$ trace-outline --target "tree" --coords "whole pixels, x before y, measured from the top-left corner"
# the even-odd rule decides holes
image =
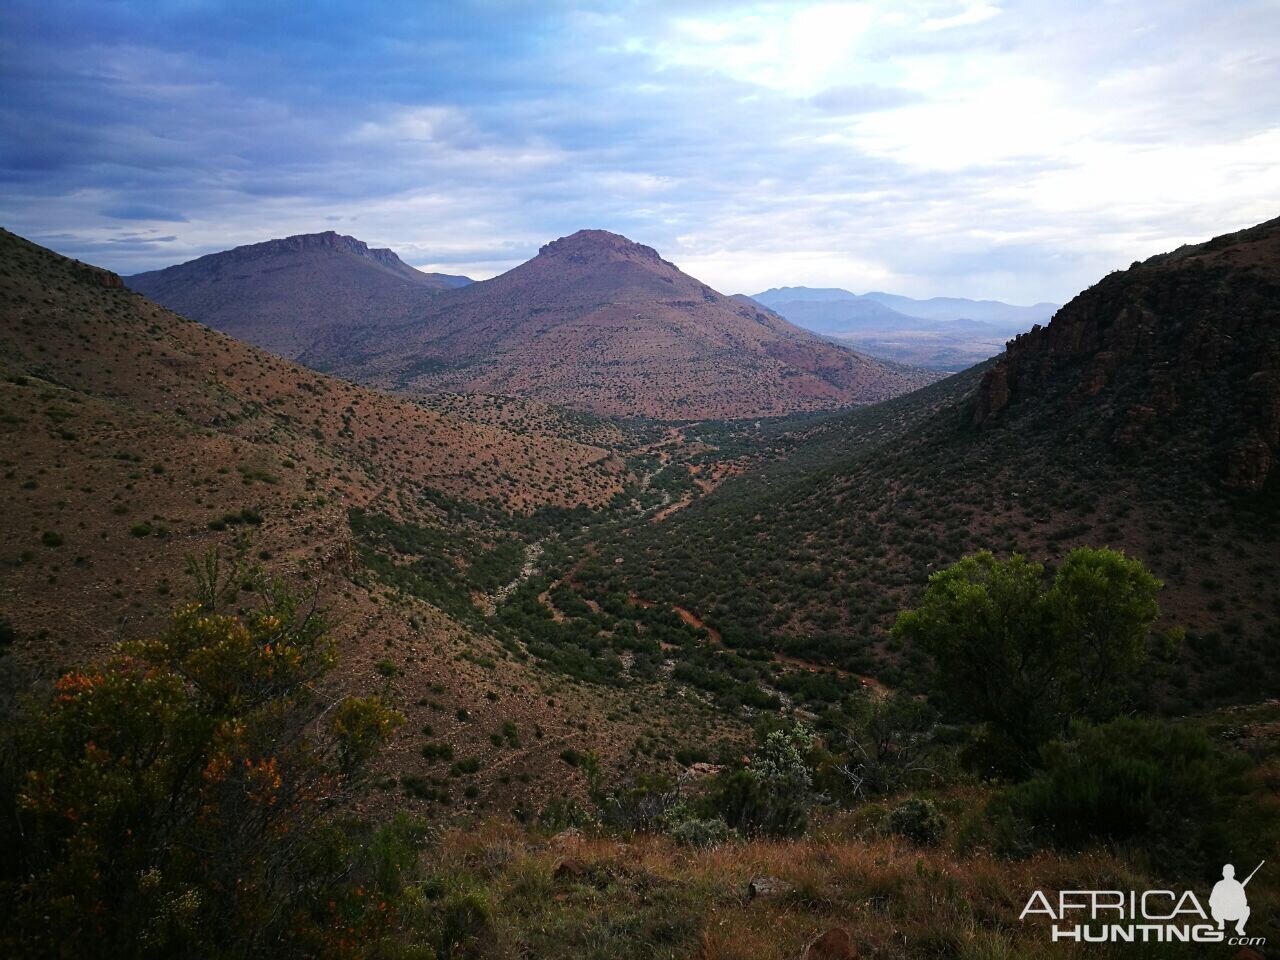
[[[1074,719],[1104,720],[1116,716],[1125,706],[1134,674],[1147,658],[1149,631],[1158,614],[1156,596],[1161,585],[1138,560],[1106,548],[1080,548],[1073,550],[1047,587],[1043,566],[1016,554],[1004,561],[985,550],[932,575],[918,608],[900,613],[893,630],[895,637],[920,645],[932,655],[942,699],[988,725],[987,747],[995,750],[989,761],[1003,772],[1019,772],[1030,763],[1042,743],[1065,732]]]
[[[353,845],[330,822],[333,810],[360,785],[365,764],[402,718],[375,699],[346,698],[328,706],[312,691],[335,658],[321,618],[283,590],[267,588],[263,606],[237,617],[214,613],[195,603],[178,608],[165,631],[155,638],[122,644],[104,665],[62,674],[46,700],[32,704],[17,726],[0,767],[0,840],[7,852],[0,867],[0,896],[7,917],[0,952],[46,957],[278,956],[340,953],[340,942],[358,929],[372,935],[387,916],[367,909],[347,884],[357,863]]]

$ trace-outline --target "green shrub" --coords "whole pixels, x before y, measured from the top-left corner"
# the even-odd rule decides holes
[[[482,894],[473,892],[462,892],[451,895],[439,907],[435,948],[441,960],[481,960],[492,955],[497,945],[491,905]]]
[[[452,765],[449,772],[451,776],[456,777],[466,775],[472,775],[480,770],[482,763],[479,757],[471,757],[457,762]]]
[[[582,828],[595,825],[597,821],[593,814],[572,797],[555,796],[538,812],[537,823],[544,828],[558,832],[570,828]]]
[[[1030,825],[1039,840],[1067,848],[1079,848],[1095,842],[1138,842],[1146,847],[1159,865],[1172,866],[1223,856],[1229,843],[1220,826],[1230,820],[1231,806],[1243,791],[1240,762],[1218,751],[1200,728],[1154,720],[1122,719],[1104,725],[1077,729],[1075,738],[1052,742],[1043,751],[1043,766],[1027,781],[1008,790],[994,812],[999,816],[1001,803]]]
[[[326,955],[338,949],[332,916],[314,908],[328,902],[357,936],[383,918],[358,889],[362,843],[349,841],[326,824],[329,811],[361,784],[360,771],[401,718],[374,699],[347,698],[327,719],[314,690],[334,662],[334,649],[319,618],[305,615],[296,600],[276,588],[269,604],[236,617],[219,615],[195,602],[179,608],[160,637],[124,643],[103,665],[62,673],[49,695],[17,718],[0,759],[0,888],[0,955],[88,957],[258,956],[268,942],[279,955]]]
[[[571,767],[577,768],[582,763],[582,756],[580,752],[573,748],[566,748],[560,752],[559,756],[562,761]]]
[[[731,836],[731,832],[725,821],[719,818],[707,819],[694,818],[676,822],[668,831],[674,841],[683,846],[702,848],[714,846],[726,842]]]
[[[904,837],[921,846],[934,846],[941,842],[946,832],[946,822],[933,803],[926,799],[913,797],[902,801],[890,811],[887,820],[887,827],[891,833]]]
[[[1007,764],[999,773],[1021,775],[1030,768],[1042,743],[1065,733],[1071,720],[1082,717],[1098,723],[1119,715],[1128,703],[1139,669],[1149,656],[1150,629],[1159,614],[1156,599],[1161,584],[1139,561],[1111,549],[1076,548],[1047,583],[1043,566],[1016,554],[1004,561],[985,550],[967,557],[932,575],[918,608],[900,613],[892,635],[932,654],[941,699],[955,710],[985,722],[1001,749],[989,755]]]
[[[452,746],[446,743],[439,743],[427,742],[421,748],[422,756],[429,761],[436,761],[441,760],[452,761],[454,757],[454,750]]]
[[[806,758],[813,745],[812,733],[800,724],[786,730],[775,730],[768,734],[747,765],[721,774],[713,788],[711,805],[729,825],[745,833],[778,836],[795,836],[804,833],[812,801],[812,775]]]

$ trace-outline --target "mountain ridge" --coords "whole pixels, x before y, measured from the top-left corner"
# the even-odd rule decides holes
[[[929,381],[929,374],[875,361],[817,338],[775,314],[737,302],[683,272],[652,248],[604,230],[582,230],[544,245],[534,258],[495,278],[464,287],[425,305],[425,311],[397,328],[357,335],[306,357],[310,361],[372,384],[411,390],[512,393],[601,414],[678,419],[747,417],[844,406],[881,399]]]
[[[445,289],[426,289],[422,277],[405,279],[399,259],[337,234],[310,235],[241,248],[149,275],[126,278],[132,287],[202,322],[321,370],[385,389],[420,393],[478,393],[519,396],[596,414],[672,419],[735,418],[844,407],[883,399],[931,381],[936,375],[910,366],[873,359],[797,327],[770,310],[726,297],[661,257],[657,250],[606,230],[586,229],[546,243],[532,259],[495,278]]]
[[[424,299],[470,283],[469,278],[421,272],[405,263],[390,249],[374,248],[353,237],[329,231],[263,241],[207,255],[159,270],[124,277],[128,287],[179,313],[293,360],[333,331],[359,327],[372,315],[406,319]]]
[[[839,288],[782,287],[758,293],[755,298],[798,325],[872,356],[946,372],[957,372],[1000,352],[1009,338],[1047,320],[1058,307],[1048,302],[1024,307],[991,300],[939,297],[921,300],[880,292],[857,295]]]

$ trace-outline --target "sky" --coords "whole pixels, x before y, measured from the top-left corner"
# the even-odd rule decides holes
[[[1280,215],[1280,0],[1071,1],[890,0],[861,3],[619,2],[366,2],[7,0],[0,6],[0,225],[63,253],[128,274],[269,238],[332,229],[393,250],[417,267],[486,279],[530,257],[547,241],[585,227],[607,228],[654,247],[683,269],[728,294],[788,284],[1055,303],[1140,258]]]

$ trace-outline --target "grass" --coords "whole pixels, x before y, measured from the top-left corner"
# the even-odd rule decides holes
[[[896,958],[1133,957],[1192,958],[1203,948],[1051,945],[1042,925],[1017,920],[1030,892],[1038,888],[1144,889],[1156,882],[1119,855],[1098,851],[1072,856],[1041,854],[1022,861],[1002,860],[983,853],[961,856],[946,848],[923,849],[901,840],[861,837],[851,817],[837,816],[825,821],[805,840],[736,842],[701,851],[678,846],[663,836],[638,836],[628,841],[573,833],[551,836],[497,821],[446,831],[424,857],[423,910],[443,914],[464,895],[485,906],[471,932],[491,958],[698,958],[702,960],[794,960],[817,934],[836,925],[848,929],[862,957]],[[760,875],[781,880],[787,892],[751,901],[746,898],[747,882]]]

